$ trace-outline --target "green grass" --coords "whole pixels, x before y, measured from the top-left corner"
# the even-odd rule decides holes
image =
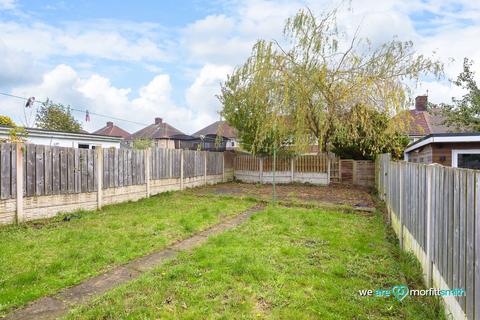
[[[178,192],[163,194],[135,202],[108,206],[99,211],[81,211],[74,214],[76,218],[66,222],[62,220],[63,216],[20,226],[9,226],[0,228],[0,316],[6,313],[13,307],[17,307],[42,296],[56,292],[60,289],[77,283],[84,279],[100,273],[110,268],[164,247],[177,240],[184,238],[209,226],[218,223],[222,218],[239,213],[252,206],[252,202],[237,199],[233,202],[230,198],[212,196],[208,198],[197,197],[189,193]]]
[[[96,299],[88,305],[72,310],[67,319],[257,319],[261,318],[274,319],[440,319],[445,318],[436,299],[421,297],[406,297],[401,303],[392,297],[361,297],[358,291],[364,289],[388,289],[395,285],[406,284],[411,288],[421,287],[421,273],[418,265],[410,255],[401,254],[391,234],[384,225],[380,214],[372,215],[349,214],[316,209],[269,207],[238,228],[211,238],[206,244],[189,253],[184,253],[162,266],[132,282],[119,287]]]

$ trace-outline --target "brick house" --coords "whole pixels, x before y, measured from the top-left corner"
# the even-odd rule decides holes
[[[151,139],[157,147],[171,149],[178,149],[189,148],[182,145],[186,144],[190,145],[189,140],[190,142],[193,138],[187,135],[165,122],[164,123],[162,118],[156,117],[154,123],[136,132],[131,135],[131,140],[140,139]]]
[[[217,121],[194,133],[193,136],[198,138],[203,137],[202,145],[204,150],[212,150],[217,148],[231,150],[238,148],[239,144],[237,137],[237,130],[231,126],[225,121]],[[221,141],[221,145],[217,147],[216,142]]]

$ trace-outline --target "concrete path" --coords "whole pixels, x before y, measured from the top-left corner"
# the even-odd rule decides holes
[[[209,236],[216,235],[241,224],[255,213],[263,209],[264,205],[257,205],[244,212],[232,218],[222,222],[186,239],[179,241],[160,251],[139,258],[105,273],[86,280],[75,286],[65,289],[54,295],[41,298],[32,302],[26,306],[16,310],[7,316],[5,319],[55,319],[64,315],[72,308],[81,304],[85,304],[94,298],[101,295],[115,287],[137,278],[142,274],[150,270],[163,264],[168,260],[176,256],[179,251],[187,251],[199,246],[205,242]]]

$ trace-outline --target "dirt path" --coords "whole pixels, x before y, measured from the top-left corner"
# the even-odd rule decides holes
[[[127,264],[117,267],[112,270],[105,273],[86,280],[75,286],[65,289],[54,295],[41,298],[32,302],[26,306],[16,310],[7,316],[5,319],[55,319],[67,313],[71,307],[86,303],[97,296],[101,295],[113,288],[137,278],[142,274],[165,263],[169,259],[175,257],[179,251],[187,251],[199,246],[206,241],[209,236],[219,234],[229,229],[236,227],[244,222],[253,214],[263,209],[264,205],[257,205],[231,219],[226,220],[184,240],[179,241],[162,250],[150,254],[132,261]]]

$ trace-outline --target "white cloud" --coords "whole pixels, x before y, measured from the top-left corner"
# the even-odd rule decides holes
[[[16,5],[16,0],[0,0],[0,10],[4,9],[5,10],[10,10],[15,9]]]
[[[38,76],[36,67],[31,56],[17,50],[7,47],[0,38],[0,87],[21,83],[26,83],[37,80]]]
[[[250,54],[252,46],[258,39],[281,40],[285,20],[307,5],[317,15],[338,6],[339,2],[334,0],[260,1],[248,0],[231,3],[224,12],[212,15],[193,21],[184,27],[165,29],[154,23],[149,23],[109,20],[66,22],[59,21],[59,27],[37,21],[17,19],[0,21],[0,86],[13,87],[12,91],[25,96],[52,97],[57,101],[88,108],[88,110],[150,124],[157,115],[189,134],[217,119],[221,107],[215,95],[219,93],[220,83],[235,66],[242,63]],[[429,55],[434,51],[445,64],[447,77],[453,79],[461,72],[463,57],[471,57],[480,66],[480,49],[477,45],[480,26],[477,18],[480,14],[480,2],[465,0],[355,0],[343,2],[338,14],[339,29],[351,35],[361,22],[360,36],[371,38],[373,45],[388,41],[395,36],[402,40],[413,40],[418,52]],[[111,72],[110,78],[91,71],[100,66],[102,70],[127,67],[126,61],[156,75],[147,83],[137,83],[137,90],[115,86],[120,72]],[[449,102],[452,95],[460,95],[461,91],[447,82],[427,79],[412,91],[422,95],[427,89],[433,102]],[[23,118],[23,109],[2,98],[0,102],[1,113],[8,106],[18,119]],[[102,126],[107,119],[92,116],[92,123],[86,124],[89,130]],[[0,0],[0,9],[18,10],[16,1]],[[36,84],[32,84],[39,65],[49,70]],[[172,88],[172,82],[167,72],[180,84],[186,77],[190,82],[179,88]],[[75,57],[75,62],[68,61],[76,68],[65,65],[53,66]],[[136,125],[118,123],[131,131],[140,128]],[[109,60],[109,66],[103,65],[104,60]],[[185,101],[185,106],[180,106],[180,101]],[[449,58],[455,58],[455,62],[449,62]]]
[[[182,130],[191,133],[192,129],[189,124],[193,122],[192,113],[188,109],[177,106],[171,99],[171,85],[169,76],[165,74],[157,75],[145,86],[138,91],[138,98],[130,99],[131,89],[127,88],[118,88],[112,85],[110,80],[97,74],[93,74],[87,77],[81,77],[72,67],[65,65],[59,65],[45,74],[40,84],[20,87],[15,88],[12,93],[23,97],[35,96],[38,101],[44,101],[49,97],[55,102],[69,104],[73,108],[82,110],[86,109],[90,112],[147,124],[153,123],[155,117],[163,117],[168,122]],[[24,101],[3,97],[0,98],[1,112],[13,116],[14,120],[24,125],[33,125],[34,115],[28,109],[26,118],[23,112]],[[85,112],[73,112],[74,116],[83,123],[85,130],[93,131],[103,126],[108,119],[91,114],[91,122],[84,123]],[[127,122],[115,121],[120,126],[132,132],[141,129],[141,126]]]
[[[228,74],[232,72],[233,68],[227,65],[218,65],[206,64],[200,71],[194,82],[186,91],[186,99],[188,107],[193,112],[196,117],[196,122],[192,125],[199,129],[219,119],[219,112],[221,109],[221,105],[216,95],[220,93],[220,83],[225,80]]]
[[[11,22],[0,22],[0,38],[8,48],[17,48],[26,53],[33,55],[38,59],[45,59],[54,55],[63,56],[73,56],[84,55],[96,58],[124,61],[162,61],[167,59],[167,54],[151,36],[151,25],[148,29],[142,24],[136,25],[130,22],[123,26],[121,21],[117,25],[110,23],[87,24],[82,27],[76,24],[67,25],[63,28],[53,27],[47,24],[35,22],[31,24],[25,24],[9,21]]]
[[[382,1],[370,0],[343,2],[338,9],[337,19],[339,30],[351,36],[360,24],[360,37],[369,38],[374,46],[391,40],[395,37],[400,40],[413,40],[417,52],[430,56],[435,52],[435,57],[445,63],[445,71],[448,79],[454,79],[462,70],[463,57],[469,57],[480,63],[480,48],[476,45],[480,31],[480,24],[477,18],[480,14],[480,2],[464,0],[428,0],[424,1],[412,0],[386,0]],[[211,64],[223,64],[236,65],[242,63],[249,56],[252,44],[258,39],[282,40],[282,31],[286,19],[294,14],[301,8],[307,6],[317,15],[339,6],[339,2],[331,0],[279,1],[254,1],[248,0],[236,4],[230,11],[229,15],[209,16],[193,23],[183,30],[183,45],[189,52],[189,61],[205,66]],[[419,88],[413,88],[415,93],[429,89],[432,99],[450,102],[451,95],[461,92],[445,80],[439,81],[424,81]],[[451,62],[452,57],[455,61]]]

